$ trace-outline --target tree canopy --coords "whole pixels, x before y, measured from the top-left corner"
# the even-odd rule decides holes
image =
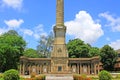
[[[37,52],[37,51],[31,48],[29,48],[25,50],[23,54],[25,57],[34,58],[39,58],[40,57]]]
[[[20,35],[17,34],[19,33],[15,32],[17,31],[12,30],[8,31],[8,32],[1,35],[0,38],[0,54],[1,58],[0,59],[0,63],[3,65],[0,65],[0,71],[3,72],[9,69],[17,69],[17,67],[19,60],[20,56],[23,55],[23,52],[25,48],[26,44],[26,43]]]
[[[91,57],[95,56],[99,56],[100,54],[100,49],[97,47],[91,47],[89,51]]]
[[[115,50],[111,47],[108,45],[106,45],[102,47],[100,51],[100,61],[102,62],[103,66],[104,69],[110,71],[114,69],[114,66],[117,59],[117,52],[115,52]]]
[[[75,58],[84,57],[88,57],[89,56],[88,53],[89,49],[88,45],[84,44],[84,42],[82,40],[78,39],[73,39],[75,40],[70,40],[67,45],[67,47],[70,59],[71,58]],[[85,53],[85,54],[84,55],[84,53]]]
[[[52,48],[53,40],[54,36],[53,38],[53,33],[51,32],[48,36],[42,35],[41,34],[40,39],[38,43],[39,43],[37,47],[37,51],[40,56],[40,57],[44,57],[45,58],[50,57]]]
[[[86,58],[96,56],[100,55],[99,54],[99,48],[95,47],[91,47],[91,45],[89,44],[83,43],[85,42],[79,39],[74,39],[72,40],[71,40],[67,43],[67,47],[70,59],[71,58]]]

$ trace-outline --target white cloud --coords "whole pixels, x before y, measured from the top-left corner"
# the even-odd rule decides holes
[[[38,34],[36,34],[32,35],[36,38],[34,39],[40,39],[40,35]]]
[[[36,29],[34,29],[36,33],[39,32],[44,32],[44,28],[43,30],[44,25],[43,24],[39,24],[39,25],[34,28]]]
[[[95,23],[95,22],[92,18],[90,14],[85,11],[81,11],[77,14],[76,15],[76,16],[74,20],[65,22],[65,24],[67,27],[67,34],[76,37],[74,38],[79,38],[86,42],[87,43],[93,43],[94,42],[105,33],[103,31],[101,28],[101,25],[99,23]]]
[[[32,36],[33,35],[33,31],[29,29],[21,29],[21,31],[25,34],[23,35],[27,35]]]
[[[118,40],[114,41],[116,42],[111,42],[109,45],[115,49],[115,50],[120,49],[120,39]]]
[[[34,27],[34,29],[21,29],[20,31],[23,33],[24,37],[29,36],[34,37],[36,39],[40,39],[41,34],[42,35],[46,35],[45,36],[48,34],[44,31],[44,26],[41,24],[37,25],[39,26]]]
[[[45,36],[48,34],[44,31],[44,26],[41,24],[39,24],[39,25],[35,27],[34,31],[34,35],[33,35],[36,39],[40,39],[41,34],[42,35],[46,35]]]
[[[17,20],[15,19],[11,19],[13,20],[6,20],[4,21],[7,26],[11,28],[16,28],[20,27],[21,24],[25,22],[21,19]]]
[[[107,20],[108,24],[105,25],[108,26],[112,27],[112,31],[120,31],[120,17],[115,18],[113,15],[111,15],[107,12],[103,13],[99,14],[101,15],[98,15],[104,18]]]
[[[38,34],[40,33],[36,33],[33,35],[36,39],[40,39],[40,36],[45,36],[49,35],[45,32],[42,33]]]
[[[5,6],[9,7],[20,10],[22,8],[23,0],[2,0],[2,5]]]
[[[8,31],[7,30],[7,29],[0,28],[0,35]]]
[[[105,39],[108,41],[110,41],[110,38],[108,37]]]

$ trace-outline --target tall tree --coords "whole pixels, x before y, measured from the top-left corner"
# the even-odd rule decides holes
[[[96,47],[91,47],[89,52],[91,57],[95,56],[99,56],[100,54],[100,49]]]
[[[86,57],[90,57],[89,51],[90,47],[90,45],[83,43],[85,42],[79,39],[73,39],[75,40],[70,40],[67,45],[67,47],[70,59],[71,58],[78,58],[83,57],[81,58]]]
[[[3,67],[5,61],[5,59],[3,54],[3,51],[0,49],[0,69]],[[1,71],[1,70],[0,71]]]
[[[114,66],[117,59],[117,52],[115,52],[115,50],[111,47],[109,45],[105,45],[105,46],[101,48],[100,53],[100,59],[103,65],[103,68],[106,70],[110,71],[114,69]]]
[[[2,66],[0,65],[1,66],[0,71],[4,72],[5,70],[12,69],[17,69],[17,67],[19,60],[20,56],[23,55],[23,52],[25,48],[26,44],[26,43],[20,35],[17,35],[19,34],[15,31],[12,30],[8,31],[9,32],[3,34],[3,35],[0,36],[0,55],[4,56],[1,58],[3,61],[0,61],[4,64]]]
[[[48,36],[42,35],[40,37],[39,45],[37,47],[37,52],[39,53],[41,57],[50,57],[50,55],[52,48],[53,40],[54,36],[53,38],[53,33],[51,32]]]
[[[32,49],[33,48],[29,48],[25,50],[23,54],[25,56],[31,58],[39,58],[39,56],[36,50]]]

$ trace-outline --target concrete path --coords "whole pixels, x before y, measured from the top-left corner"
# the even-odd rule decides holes
[[[73,80],[73,76],[71,75],[46,75],[46,80]]]

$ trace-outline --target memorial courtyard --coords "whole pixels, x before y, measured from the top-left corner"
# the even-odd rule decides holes
[[[120,80],[120,49],[115,50],[108,45],[106,45],[102,48],[100,49],[95,47],[94,46],[94,50],[92,50],[93,48],[92,46],[79,39],[70,40],[67,45],[66,42],[66,38],[67,26],[65,25],[64,18],[64,1],[66,0],[56,0],[56,22],[54,28],[53,26],[53,31],[54,35],[51,51],[49,56],[49,58],[47,54],[47,57],[38,57],[32,58],[34,57],[28,57],[20,53],[24,51],[23,46],[24,48],[26,44],[24,40],[22,42],[21,38],[22,39],[14,30],[11,30],[5,33],[1,36],[0,37],[0,44],[1,42],[0,49],[1,47],[0,52],[0,61],[1,59],[0,66],[0,80],[25,80]],[[15,54],[16,53],[18,53],[20,54],[13,57],[12,58],[13,62],[12,60],[9,65],[5,65],[5,60],[6,62],[11,60],[8,58],[12,56],[8,54],[12,53],[11,52]],[[9,40],[14,47],[13,49],[11,46],[5,44]],[[16,42],[18,42],[21,41],[23,47],[18,47]],[[2,52],[6,52],[7,56],[2,55],[5,54]],[[12,42],[13,42],[15,41],[16,45],[13,45]],[[76,46],[79,45],[83,46],[82,47],[78,47]],[[3,48],[7,49],[6,51],[2,50]],[[72,53],[75,49],[76,53]],[[18,64],[15,66],[11,66],[15,64]],[[19,59],[15,59],[16,57],[18,58],[19,56]],[[92,54],[90,54],[90,52],[91,49],[91,51]],[[12,37],[12,40],[9,39]],[[81,49],[81,54],[79,54],[80,52]],[[12,67],[12,69],[10,68],[8,67]],[[73,44],[77,44],[78,45],[75,45]],[[17,38],[15,37],[16,35],[17,37]],[[6,39],[8,40],[3,40]],[[16,40],[19,39],[21,40]],[[88,51],[89,49],[89,52],[86,51]],[[17,69],[19,70],[14,70]],[[10,34],[10,38],[9,36]],[[71,45],[70,43],[71,41]],[[97,53],[98,51],[98,55]]]

